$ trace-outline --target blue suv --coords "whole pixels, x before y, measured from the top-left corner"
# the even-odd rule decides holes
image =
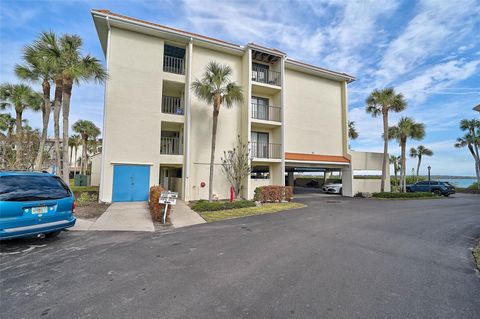
[[[40,172],[6,171],[0,171],[0,239],[6,239],[39,235],[43,234],[47,237],[55,237],[64,229],[74,226],[76,219],[73,215],[75,211],[75,205],[74,196],[72,192],[62,179],[52,174]]]
[[[430,192],[434,193],[438,195],[448,196],[455,193],[455,187],[448,182],[434,181],[423,181],[410,185],[406,185],[406,192]]]

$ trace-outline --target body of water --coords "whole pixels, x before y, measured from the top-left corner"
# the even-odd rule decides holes
[[[446,181],[453,185],[457,187],[466,188],[476,182],[476,179],[471,179],[465,178],[467,179],[441,179],[441,181]]]

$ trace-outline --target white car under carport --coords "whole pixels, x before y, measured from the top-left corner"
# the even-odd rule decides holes
[[[328,183],[323,186],[322,189],[325,193],[338,194],[342,194],[342,184],[340,183]]]

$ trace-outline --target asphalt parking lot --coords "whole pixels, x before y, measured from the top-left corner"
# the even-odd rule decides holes
[[[336,196],[303,195],[298,200],[309,206],[296,210],[199,225],[161,233],[121,232],[66,232],[55,239],[24,239],[1,243],[0,278],[2,318],[478,318],[480,313],[480,275],[475,271],[470,249],[480,234],[480,196],[458,194],[447,199],[398,201],[365,199],[349,199]]]

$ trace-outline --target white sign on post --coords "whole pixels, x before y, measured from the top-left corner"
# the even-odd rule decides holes
[[[176,205],[176,200],[178,197],[178,192],[173,192],[170,191],[166,192],[162,192],[159,199],[159,204],[164,204],[165,206],[163,214],[163,224],[165,224],[166,218],[166,214],[168,210],[168,205]]]

